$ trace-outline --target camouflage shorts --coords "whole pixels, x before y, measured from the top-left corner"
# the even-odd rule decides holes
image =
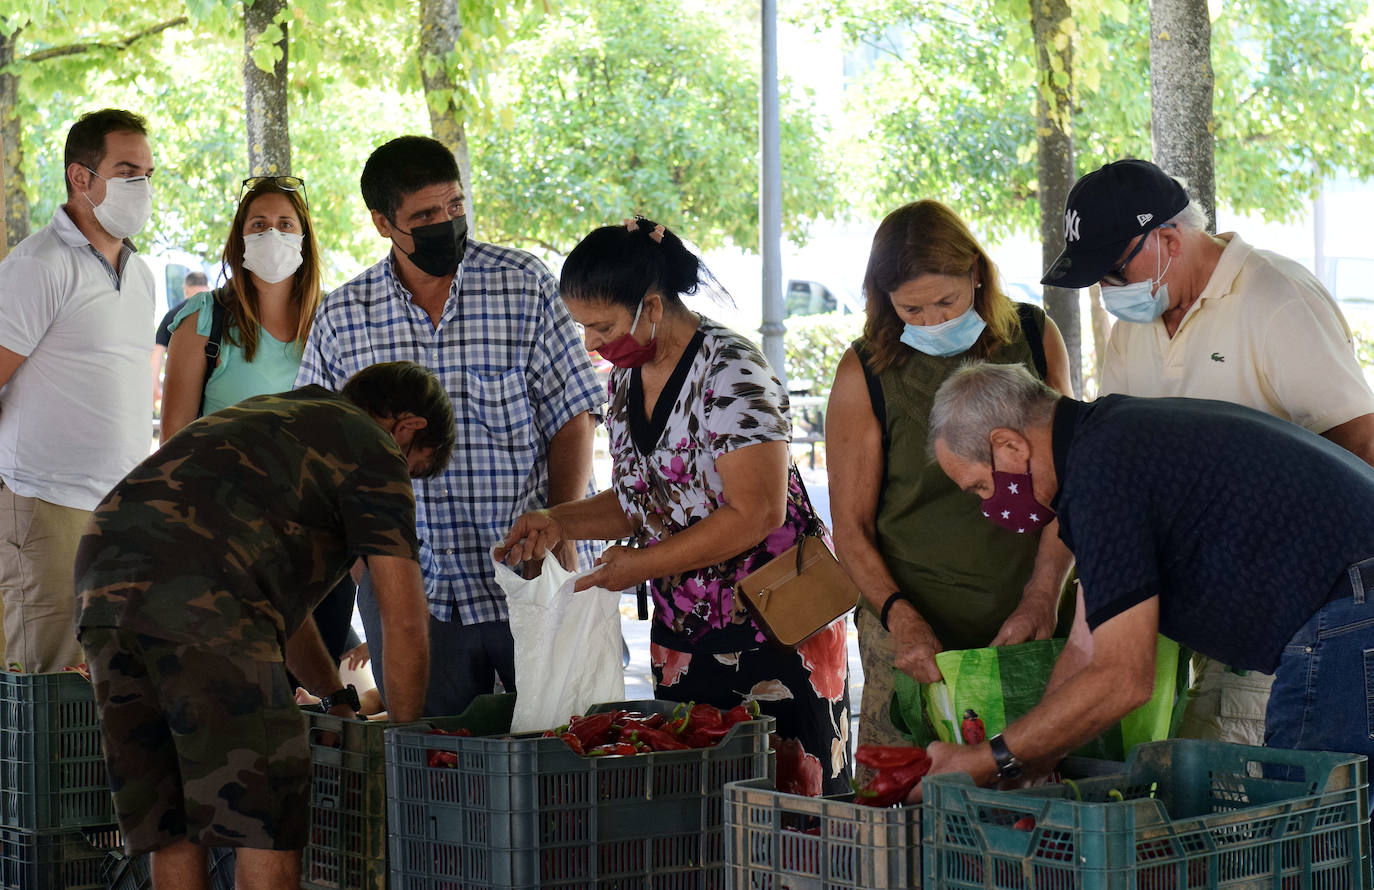
[[[205,846],[234,846],[280,850],[303,849],[307,837],[310,761],[305,722],[293,698],[282,663],[252,661],[223,651],[177,644],[116,628],[81,628],[80,635],[90,669],[102,726],[102,738],[118,822],[131,856],[154,850],[186,838]]]

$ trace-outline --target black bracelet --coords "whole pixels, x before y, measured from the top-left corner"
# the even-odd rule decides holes
[[[894,604],[899,601],[905,601],[910,603],[909,597],[901,591],[896,591],[888,597],[883,606],[880,613],[880,623],[885,631],[890,631],[888,624],[888,617],[891,609]]]
[[[319,712],[328,713],[334,706],[342,704],[348,705],[356,714],[360,709],[360,702],[358,694],[352,683],[345,687],[321,698],[316,706]]]

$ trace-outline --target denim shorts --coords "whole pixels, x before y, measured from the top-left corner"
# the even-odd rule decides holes
[[[1351,565],[1332,593],[1332,598],[1295,633],[1283,650],[1266,714],[1265,744],[1271,747],[1356,753],[1374,758],[1374,557]]]

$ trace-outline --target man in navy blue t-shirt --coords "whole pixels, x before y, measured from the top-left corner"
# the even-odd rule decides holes
[[[933,772],[964,771],[983,784],[1020,774],[1023,764],[1046,770],[1067,752],[1101,733],[1152,695],[1157,632],[1235,667],[1277,673],[1266,717],[1267,746],[1374,754],[1374,469],[1336,444],[1287,422],[1238,405],[1205,400],[1109,396],[1087,405],[1061,396],[1014,366],[972,364],[951,375],[937,394],[931,417],[931,440],[941,468],[963,489],[983,499],[984,515],[1014,531],[1031,531],[1059,516],[1061,537],[1075,556],[1081,583],[1075,627],[1041,703],[1002,734],[979,746],[932,745]]]

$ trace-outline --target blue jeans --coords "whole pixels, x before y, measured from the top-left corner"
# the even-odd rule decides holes
[[[1374,557],[1350,566],[1347,575],[1333,589],[1332,598],[1295,633],[1283,650],[1266,713],[1265,746],[1354,753],[1374,758]]]

